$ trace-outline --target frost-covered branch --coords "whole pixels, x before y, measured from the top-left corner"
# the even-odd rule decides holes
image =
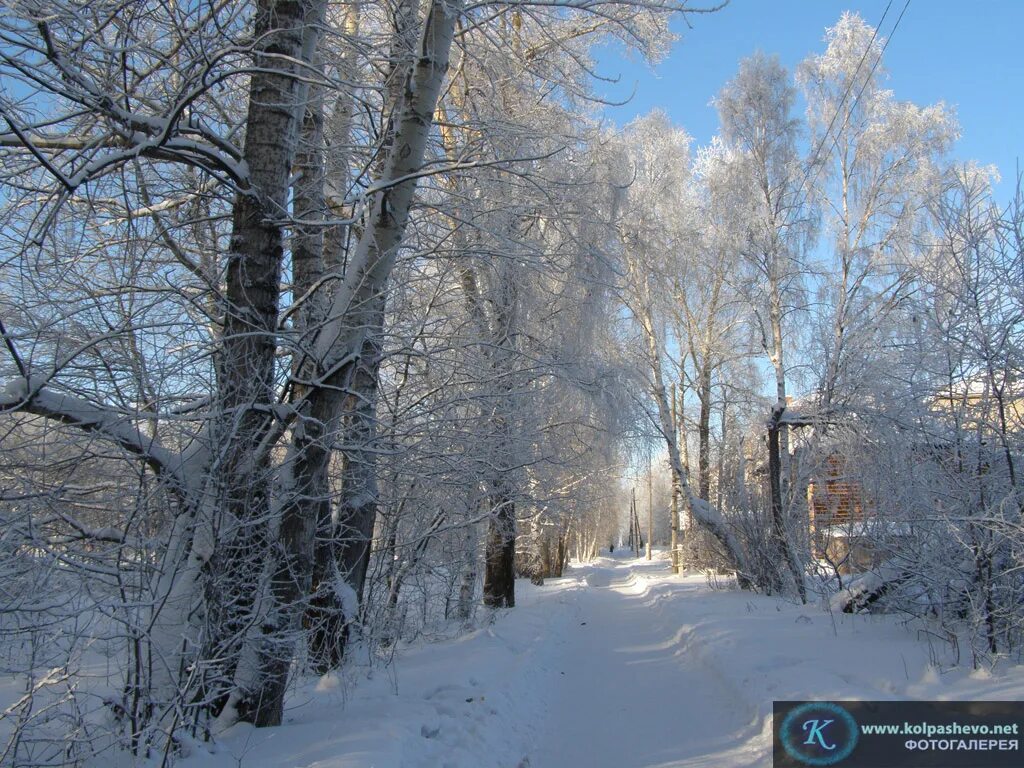
[[[42,382],[33,378],[18,378],[9,382],[0,394],[0,409],[6,412],[24,412],[61,422],[104,437],[145,462],[158,474],[170,480],[182,490],[188,486],[182,474],[182,456],[164,447],[155,439],[133,424],[130,416],[72,395],[58,392],[44,386]]]

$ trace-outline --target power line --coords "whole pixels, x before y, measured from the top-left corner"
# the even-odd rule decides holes
[[[857,76],[871,49],[892,4],[890,0],[862,56],[846,90],[838,105],[828,126],[811,158],[799,186],[803,191],[799,204],[791,208],[782,227],[789,227],[789,217],[806,202],[809,192],[810,186],[805,186],[809,181],[812,185],[816,180],[821,168],[817,161],[818,157],[853,86],[856,82]],[[880,52],[852,103],[839,130],[839,134],[847,127],[849,120],[883,58],[884,54],[909,6],[910,0],[906,1],[889,35],[883,44]],[[808,178],[812,168],[816,168],[813,178]]]
[[[800,185],[801,189],[808,180],[807,176],[824,146],[845,102],[857,81],[857,76],[866,59],[892,5],[892,0],[889,0],[880,20],[874,29],[872,36],[863,53],[842,97],[836,107],[832,117],[817,147],[811,156],[812,162],[808,165]],[[871,73],[865,81],[866,85],[874,71],[874,66]],[[856,99],[850,110],[849,115],[856,104]]]
[[[901,21],[910,3],[910,0],[906,0],[905,4],[890,33],[883,45],[882,49],[871,70],[868,77],[864,82],[851,108],[851,112],[847,116],[847,122],[853,108],[859,101],[867,85],[870,81],[883,57],[885,52]]]

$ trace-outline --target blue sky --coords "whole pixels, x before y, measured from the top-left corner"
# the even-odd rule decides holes
[[[1004,179],[996,192],[1000,198],[1009,195],[1018,157],[1024,170],[1024,0],[911,0],[882,61],[890,73],[887,84],[899,99],[927,105],[941,100],[956,108],[963,135],[953,151],[956,158],[997,165]],[[708,102],[736,71],[740,59],[758,50],[778,54],[782,63],[791,70],[807,55],[824,51],[824,28],[834,24],[844,10],[856,11],[873,26],[878,26],[889,0],[734,0],[724,9],[714,14],[690,16],[691,29],[678,19],[672,27],[684,36],[661,63],[653,67],[622,55],[621,49],[606,47],[596,51],[601,75],[621,78],[619,83],[598,89],[611,99],[624,100],[635,90],[635,96],[624,106],[604,108],[608,118],[619,124],[659,107],[701,143],[706,143],[717,131],[717,116]],[[880,29],[887,37],[902,9],[905,0],[894,0]]]

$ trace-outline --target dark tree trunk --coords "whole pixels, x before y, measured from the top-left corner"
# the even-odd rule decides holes
[[[778,543],[781,539],[785,525],[783,515],[783,507],[781,495],[781,484],[780,477],[781,469],[779,435],[778,426],[774,417],[768,427],[768,452],[769,463],[768,467],[770,499],[772,522],[772,536]],[[780,544],[779,548],[780,554],[782,549]]]
[[[698,462],[699,480],[698,493],[700,498],[710,502],[710,487],[711,483],[710,462],[710,420],[712,407],[711,374],[710,368],[706,363],[701,372],[698,388],[698,394],[700,406],[698,425]]]
[[[311,61],[324,5],[317,0],[282,2],[259,0],[254,23],[256,69],[251,79],[243,156],[250,170],[250,188],[238,191],[233,207],[232,234],[226,272],[224,338],[220,363],[221,385],[218,403],[222,417],[213,438],[224,447],[217,479],[221,531],[228,534],[214,561],[209,594],[213,601],[213,636],[207,653],[216,668],[220,666],[221,706],[231,700],[238,718],[260,725],[279,724],[282,700],[259,689],[258,682],[235,677],[244,644],[257,641],[261,663],[257,678],[265,671],[273,675],[273,661],[287,628],[278,624],[265,626],[262,639],[246,637],[264,568],[271,552],[269,451],[261,445],[270,425],[264,411],[274,403],[275,360],[283,248],[283,227],[287,214],[287,198],[305,89],[296,77],[297,61]],[[290,532],[283,532],[288,547],[297,544]],[[288,590],[274,597],[288,601]]]
[[[330,309],[314,343],[314,352],[326,379],[319,383],[317,395],[348,409],[340,424],[346,435],[345,470],[336,526],[322,516],[318,523],[319,540],[314,559],[315,594],[306,621],[318,627],[312,651],[316,665],[337,666],[344,649],[348,625],[357,618],[357,604],[365,582],[377,505],[375,450],[377,389],[386,287],[406,228],[433,118],[447,68],[456,18],[462,3],[432,0],[414,54],[413,66],[391,74],[396,95],[377,177],[393,184],[373,196],[366,220],[340,283],[335,287]],[[416,28],[415,2],[405,2],[396,36]],[[354,599],[348,604],[333,586],[343,581]],[[355,360],[351,363],[341,362],[350,354]]]
[[[782,491],[782,470],[780,436],[781,426],[780,422],[784,409],[775,408],[768,424],[769,484],[772,524],[771,539],[773,548],[779,557],[785,562],[802,602],[806,603],[806,585],[796,555],[790,542]]]
[[[306,614],[306,625],[310,628],[309,641],[310,664],[321,675],[341,664],[351,623],[357,620],[356,607],[361,597],[369,564],[370,548],[376,517],[378,498],[376,471],[376,420],[377,386],[381,356],[380,335],[382,331],[384,298],[382,294],[375,299],[377,310],[371,314],[372,328],[362,347],[360,359],[353,364],[342,368],[317,394],[320,400],[329,401],[333,414],[346,410],[345,401],[350,401],[343,429],[346,447],[343,457],[342,490],[337,506],[337,515],[332,515],[329,503],[320,507],[318,519],[310,604]],[[346,584],[355,598],[346,608],[344,596],[338,593],[338,583]],[[327,493],[326,467],[331,455],[324,455],[323,493]]]
[[[483,598],[485,606],[496,608],[514,607],[515,555],[516,528],[515,523],[515,504],[504,491],[491,497],[492,513],[490,518],[486,544]]]

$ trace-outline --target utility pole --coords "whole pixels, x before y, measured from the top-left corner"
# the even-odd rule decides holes
[[[653,494],[652,487],[653,483],[652,476],[652,468],[651,445],[647,446],[647,455],[648,507],[648,532],[646,548],[646,558],[648,561],[652,560],[653,522]]]
[[[633,550],[635,556],[639,558],[643,544],[643,539],[639,522],[638,512],[638,508],[636,500],[636,489],[634,485],[632,489],[631,508],[631,517],[630,521],[631,529],[631,537],[634,543]]]
[[[635,529],[633,521],[633,506],[635,502],[635,488],[631,488],[631,497],[629,519],[629,528],[630,526],[628,541],[629,550],[635,551],[634,543],[633,538],[634,540]]]
[[[680,480],[676,469],[673,465],[672,482],[671,515],[670,525],[671,529],[671,561],[673,574],[679,574],[678,539],[678,502],[680,491]],[[671,389],[671,410],[672,432],[671,438],[678,450],[677,402],[676,397],[676,385],[673,381]]]

